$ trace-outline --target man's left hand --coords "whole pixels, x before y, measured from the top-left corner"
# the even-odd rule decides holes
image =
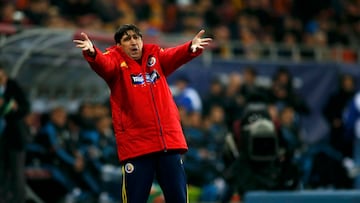
[[[193,38],[191,46],[191,50],[192,52],[196,52],[199,49],[203,49],[209,45],[212,40],[212,38],[201,38],[205,32],[205,30],[202,30]]]

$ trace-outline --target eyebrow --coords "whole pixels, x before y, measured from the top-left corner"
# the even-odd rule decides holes
[[[122,38],[121,39],[121,40],[125,40],[127,38],[135,37],[139,37],[141,36],[135,33],[131,35],[129,33],[125,32]]]

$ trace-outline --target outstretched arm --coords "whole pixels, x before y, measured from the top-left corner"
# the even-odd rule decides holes
[[[204,49],[209,45],[212,40],[211,38],[202,38],[205,32],[205,30],[200,30],[192,40],[184,44],[174,47],[165,49],[160,51],[160,62],[162,66],[164,74],[167,76],[169,75],[182,65],[186,63],[201,54]]]
[[[116,65],[116,62],[114,58],[109,54],[107,52],[103,53],[97,48],[93,45],[92,41],[91,41],[86,33],[83,32],[81,33],[82,39],[74,39],[73,41],[76,45],[77,48],[81,48],[84,56],[85,58],[88,62],[93,70],[104,79],[108,82],[113,78]]]

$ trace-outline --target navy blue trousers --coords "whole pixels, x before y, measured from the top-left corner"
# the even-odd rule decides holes
[[[186,177],[181,156],[180,154],[172,152],[162,152],[158,153],[155,153],[139,157],[125,161],[122,166],[123,173],[122,182],[122,203],[146,203],[149,196],[152,184],[155,178],[162,190],[167,203],[186,203],[188,200]]]

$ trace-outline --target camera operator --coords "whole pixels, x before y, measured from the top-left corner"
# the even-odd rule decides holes
[[[292,153],[289,152],[286,142],[282,137],[277,123],[270,114],[269,109],[272,105],[266,100],[264,95],[257,93],[253,93],[247,100],[247,104],[240,118],[234,122],[232,134],[227,136],[226,141],[226,149],[224,153],[226,168],[224,177],[227,182],[229,189],[224,201],[227,202],[233,193],[237,193],[241,196],[248,191],[255,190],[283,190],[296,189],[299,177],[297,168],[292,162]]]

